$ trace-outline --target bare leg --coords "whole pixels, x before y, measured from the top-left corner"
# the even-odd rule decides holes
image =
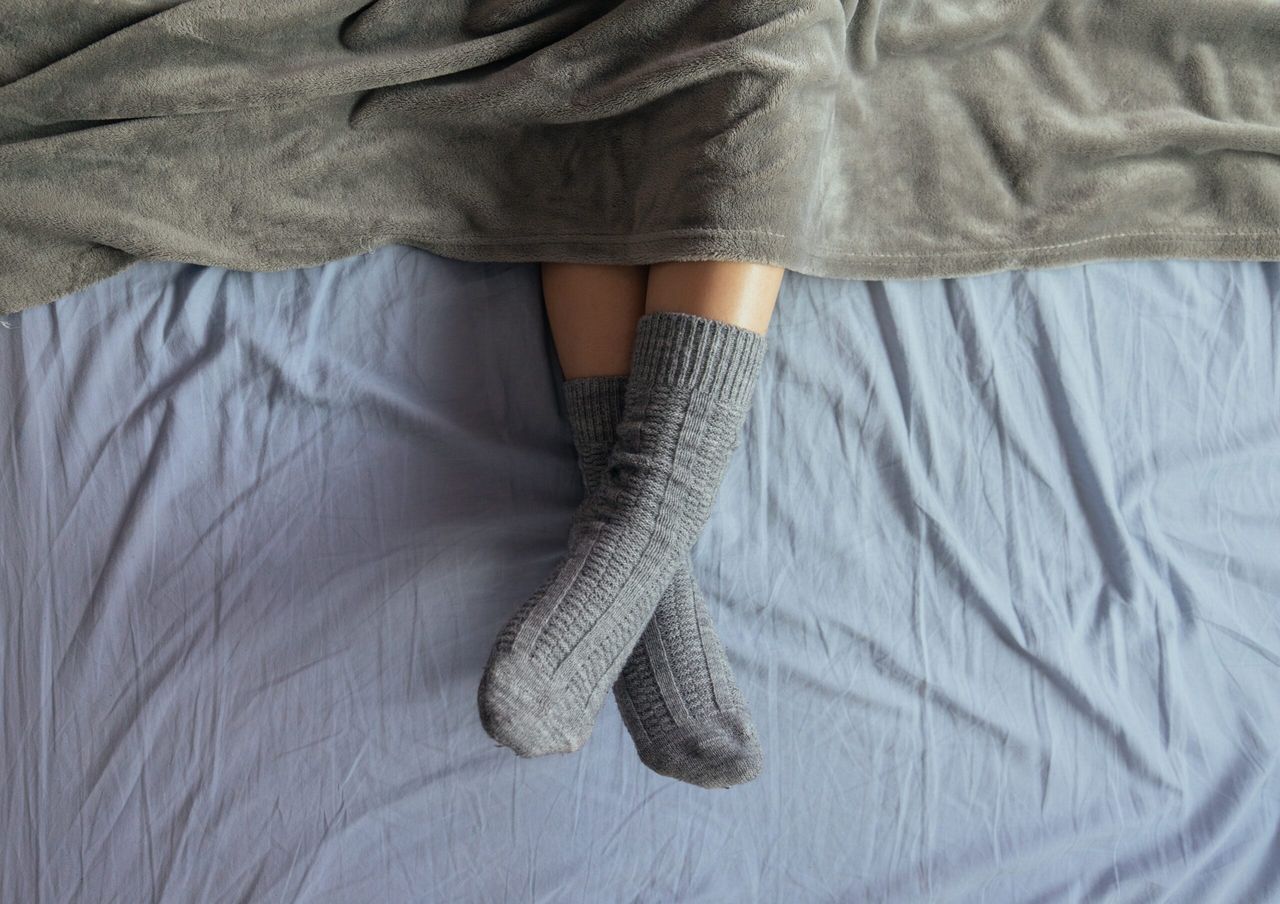
[[[548,319],[565,379],[599,376],[622,376],[628,374],[637,321],[645,312],[647,267],[558,263],[544,263],[541,269],[543,290]]]
[[[785,270],[768,265],[740,262],[698,261],[661,263],[648,266],[601,265],[566,263],[543,263],[541,269],[544,298],[557,353],[566,379],[595,376],[623,376],[629,372],[636,323],[644,313],[665,312],[688,313],[736,325],[763,334],[767,329]]]
[[[738,326],[762,334],[767,330],[785,271],[781,268],[755,263],[715,261],[694,261],[690,262],[669,262],[652,265],[649,270],[646,300],[646,313],[665,312],[688,313]]]

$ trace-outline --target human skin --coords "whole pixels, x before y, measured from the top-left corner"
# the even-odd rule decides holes
[[[687,313],[723,322],[764,334],[768,328],[785,270],[774,266],[747,262],[711,261],[682,261],[640,266],[558,263],[542,263],[541,276],[548,318],[562,370],[566,379],[596,376],[625,376],[629,371],[636,324],[645,313],[668,312]]]

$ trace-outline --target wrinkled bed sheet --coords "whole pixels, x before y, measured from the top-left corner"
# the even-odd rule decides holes
[[[788,276],[752,418],[694,560],[767,750],[765,775],[742,789],[707,793],[645,771],[611,705],[578,755],[523,762],[489,742],[476,720],[475,685],[496,630],[554,563],[580,491],[533,266],[460,263],[393,246],[321,267],[266,275],[145,263],[72,297],[0,321],[0,723],[0,899],[6,902],[281,901],[1127,901],[1262,902],[1280,897],[1280,274],[1277,264],[1105,264],[950,281],[867,283]]]

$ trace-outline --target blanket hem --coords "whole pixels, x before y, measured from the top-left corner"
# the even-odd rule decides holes
[[[833,247],[813,247],[793,237],[767,231],[700,227],[659,233],[607,235],[575,234],[524,237],[412,235],[389,231],[349,237],[350,246],[295,247],[286,265],[268,270],[246,267],[246,260],[237,256],[200,255],[181,262],[255,272],[268,272],[319,265],[349,256],[368,253],[381,246],[401,244],[419,248],[446,258],[471,262],[530,263],[544,261],[636,265],[678,260],[746,260],[774,265],[821,278],[876,280],[954,278],[1008,270],[1051,268],[1105,260],[1280,260],[1280,232],[1152,232],[1114,233],[1081,239],[1019,246],[936,250],[914,253],[878,252],[841,252]],[[11,314],[55,300],[108,277],[141,260],[177,260],[172,258],[140,257],[126,264],[116,257],[99,265],[83,265],[59,283],[53,294],[0,301],[0,314]],[[126,255],[128,249],[111,249]]]

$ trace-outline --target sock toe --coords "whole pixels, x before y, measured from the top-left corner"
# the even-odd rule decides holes
[[[655,772],[705,788],[726,788],[748,782],[758,776],[763,766],[763,754],[752,723],[747,713],[741,710],[728,710],[710,715],[663,737],[655,744],[640,751],[642,761]]]
[[[537,676],[530,674],[509,658],[490,660],[480,685],[478,699],[480,717],[483,728],[492,739],[523,757],[533,757],[577,751],[589,737],[591,725],[584,726],[561,706],[556,706],[553,693],[543,687]]]

